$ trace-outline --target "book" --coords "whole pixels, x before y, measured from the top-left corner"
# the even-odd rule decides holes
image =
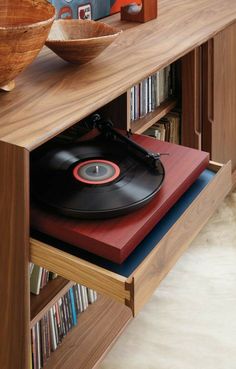
[[[134,86],[134,120],[135,120],[139,119],[140,115],[140,93],[139,88],[140,88],[139,84],[138,84]]]
[[[152,80],[151,76],[149,77],[148,78],[148,112],[152,112],[153,108],[152,110]]]
[[[40,291],[43,268],[39,266],[35,265],[34,264],[30,279],[30,290],[33,294],[38,295]]]
[[[163,118],[157,123],[160,125],[164,125],[166,130],[166,135],[165,140],[172,143],[179,144],[180,144],[180,114],[177,112],[170,112]]]
[[[73,325],[76,325],[77,323],[76,309],[75,306],[74,293],[73,289],[70,289],[69,293],[70,295],[71,303],[72,313],[72,317]]]
[[[164,102],[165,98],[165,71],[163,68],[159,73],[159,103],[162,104]]]
[[[157,103],[157,74],[155,74],[151,76],[151,90],[152,88],[151,97],[151,111],[154,111],[157,107],[158,106]]]
[[[131,102],[130,100],[131,108],[131,120],[134,121],[135,119],[135,98],[134,96],[135,92],[134,85],[131,89],[130,94],[130,98]]]
[[[160,86],[159,88],[160,84],[160,74],[159,70],[156,74],[156,108],[160,106]]]
[[[148,80],[146,79],[140,83],[140,117],[141,117],[145,116],[148,112]]]
[[[130,106],[131,116],[131,120],[134,121],[140,118],[153,111],[163,103],[167,99],[174,94],[176,87],[176,72],[175,63],[161,70],[150,76],[131,88],[131,99]]]

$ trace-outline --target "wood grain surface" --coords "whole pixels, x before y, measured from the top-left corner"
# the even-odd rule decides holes
[[[204,95],[203,100],[203,128],[204,132],[203,137],[203,147],[212,153],[212,159],[224,163],[231,159],[232,161],[232,169],[236,170],[236,67],[236,24],[229,27],[215,36],[213,40],[208,42],[204,48],[204,66],[203,91]]]
[[[133,85],[202,44],[236,19],[236,3],[231,0],[171,0],[159,0],[159,17],[155,20],[139,25],[134,24],[130,29],[126,22],[120,28],[125,27],[126,31],[96,59],[84,66],[78,67],[68,65],[49,50],[44,50],[39,57],[27,71],[17,78],[17,88],[8,94],[1,92],[0,97],[0,139],[12,143],[25,147],[31,150],[70,126],[123,93]],[[112,18],[116,24],[118,15]]]
[[[124,277],[97,266],[80,258],[79,258],[35,239],[31,239],[31,255],[30,257],[32,262],[56,273],[57,273],[67,279],[86,286],[115,299],[120,302],[125,303],[130,300],[131,283]]]
[[[143,117],[131,122],[130,124],[132,133],[141,134],[163,117],[173,109],[176,107],[177,103],[177,99],[171,98],[164,102],[157,108],[154,111],[149,113]]]
[[[1,216],[0,227],[0,312],[1,319],[0,336],[0,367],[6,369],[28,369],[29,361],[29,327],[30,317],[29,308],[30,304],[29,279],[29,190],[29,180],[28,176],[29,170],[29,154],[25,149],[14,147],[8,144],[0,142],[0,212]]]
[[[199,232],[220,204],[231,189],[232,185],[231,178],[231,162],[223,166],[211,163],[210,168],[218,173],[208,186],[201,192],[195,200],[167,233],[158,244],[138,268],[133,272],[134,284],[134,303],[133,312],[135,316],[138,313],[151,296],[161,281],[171,269]]]
[[[182,59],[182,74],[181,72],[182,80],[182,116],[181,139],[181,143],[182,145],[202,150],[201,149],[202,143],[202,108],[201,110],[202,102],[202,51],[200,46],[186,55]]]
[[[54,352],[46,365],[44,369],[91,369],[96,367],[103,357],[112,346],[132,318],[131,311],[126,307],[113,301],[107,297],[99,296],[98,301],[89,307],[86,311],[79,315],[78,320],[78,326],[74,327],[72,331],[67,336],[63,341],[62,345]]]

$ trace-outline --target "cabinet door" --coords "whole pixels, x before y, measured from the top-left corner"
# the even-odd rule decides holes
[[[202,146],[203,150],[211,152],[211,159],[215,161],[225,163],[231,159],[233,170],[236,170],[236,22],[218,34],[204,45],[202,49],[203,51],[203,123]]]

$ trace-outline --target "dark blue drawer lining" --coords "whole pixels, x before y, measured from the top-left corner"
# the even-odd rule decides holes
[[[214,177],[215,173],[209,170],[205,170],[197,180],[164,217],[145,238],[125,261],[120,265],[114,263],[72,246],[61,242],[41,234],[33,233],[32,236],[71,254],[84,259],[92,263],[111,271],[126,277],[129,277],[133,272],[141,263],[179,218],[200,193]]]

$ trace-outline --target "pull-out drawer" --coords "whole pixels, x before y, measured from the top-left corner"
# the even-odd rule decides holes
[[[122,265],[118,265],[59,242],[51,239],[31,239],[31,261],[56,273],[69,280],[85,285],[113,298],[131,308],[135,316],[149,298],[164,277],[173,266],[231,189],[231,162],[224,165],[210,163],[209,167],[182,197],[141,243]]]

